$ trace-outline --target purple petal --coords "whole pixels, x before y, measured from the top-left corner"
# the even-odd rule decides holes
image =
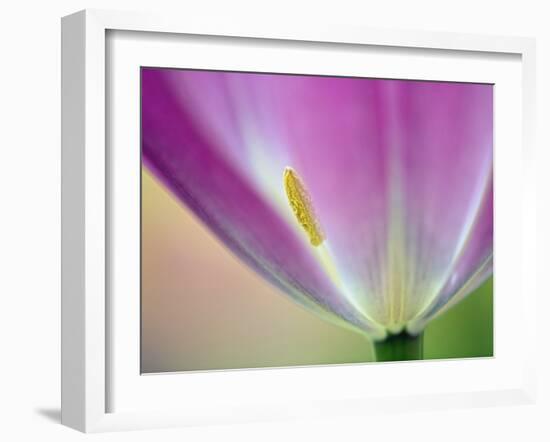
[[[286,133],[293,167],[301,173],[310,191],[340,273],[362,310],[379,323],[398,329],[425,311],[432,303],[443,304],[453,296],[492,252],[492,89],[491,85],[380,80],[283,77],[272,82],[268,93],[278,98],[276,110],[285,109],[280,132]]]
[[[402,208],[404,213],[405,246],[407,261],[411,263],[407,278],[408,291],[405,307],[410,318],[423,313],[414,309],[430,304],[442,305],[468,281],[470,277],[492,254],[492,136],[492,85],[450,83],[402,82],[399,86],[398,132],[397,149]]]
[[[172,76],[179,75],[179,71],[167,71],[155,69],[142,69],[142,152],[145,163],[184,204],[188,207],[237,255],[265,278],[302,304],[324,316],[357,327],[365,332],[380,335],[380,331],[342,297],[304,244],[287,224],[257,192],[232,164],[204,135],[205,129],[196,124],[181,94],[176,98],[170,80]]]
[[[187,204],[237,255],[291,296],[367,329],[375,327],[366,318],[396,331],[412,321],[412,329],[423,324],[490,274],[493,266],[488,265],[492,252],[492,86],[486,85],[324,77],[143,69],[143,153],[147,163],[183,203]],[[334,285],[311,253],[287,203],[281,180],[287,165],[297,171],[307,187],[326,237],[326,247],[341,282]]]

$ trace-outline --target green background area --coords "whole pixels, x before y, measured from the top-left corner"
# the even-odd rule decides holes
[[[432,321],[427,328],[424,335],[424,359],[431,359],[493,356],[493,279],[490,278],[472,294],[444,314]]]

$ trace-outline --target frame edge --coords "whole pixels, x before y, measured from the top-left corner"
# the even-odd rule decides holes
[[[61,279],[62,302],[61,359],[61,424],[83,432],[94,431],[105,416],[106,374],[105,261],[105,129],[104,117],[98,118],[105,109],[105,26],[86,10],[62,18],[62,60],[61,64],[62,80],[62,157],[61,210],[62,214]]]
[[[62,47],[61,70],[61,110],[62,127],[61,166],[62,171],[61,186],[61,293],[62,297],[61,308],[61,420],[62,424],[84,432],[86,407],[85,400],[85,310],[84,271],[85,237],[84,184],[85,122],[84,113],[85,99],[85,13],[81,11],[61,19],[61,43]]]

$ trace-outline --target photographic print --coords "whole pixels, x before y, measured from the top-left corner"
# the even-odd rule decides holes
[[[141,370],[143,374],[225,369],[279,367],[456,358],[489,357],[493,355],[493,85],[489,84],[142,67],[141,82]]]

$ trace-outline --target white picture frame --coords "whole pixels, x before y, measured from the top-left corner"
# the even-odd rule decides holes
[[[220,22],[198,17],[164,17],[147,14],[93,10],[87,10],[62,18],[62,355],[62,423],[84,432],[255,421],[303,417],[369,413],[375,410],[393,412],[407,409],[427,409],[532,403],[536,395],[534,343],[535,323],[527,317],[535,318],[536,292],[533,260],[535,256],[535,183],[530,173],[534,143],[535,68],[535,44],[533,39],[524,38],[350,28],[343,26],[322,26],[309,24],[301,26],[240,21]],[[519,59],[521,80],[518,84],[521,109],[516,125],[520,140],[511,157],[522,160],[522,173],[510,171],[520,189],[517,198],[523,208],[515,221],[501,228],[502,235],[516,235],[520,272],[510,286],[519,287],[518,320],[525,342],[512,375],[485,389],[479,385],[463,385],[460,392],[447,390],[443,382],[424,395],[414,391],[373,396],[359,394],[353,397],[335,392],[317,395],[299,406],[291,399],[268,405],[256,402],[253,396],[233,400],[227,413],[213,405],[195,408],[154,406],[150,411],[145,408],[113,410],[109,403],[115,359],[110,339],[116,319],[110,309],[109,290],[109,244],[113,239],[107,221],[117,199],[110,194],[109,177],[109,135],[106,129],[108,114],[108,55],[107,34],[114,31],[170,34],[278,41],[291,45],[306,42],[313,44],[332,44],[376,47],[382,50],[391,48],[436,50],[445,53],[469,53],[480,59],[491,54],[511,54]],[[240,391],[253,390],[284,375],[286,382],[300,382],[300,368],[263,371],[242,371],[231,374],[218,373],[215,381],[225,385],[227,376],[238,379]],[[330,372],[351,377],[368,368],[363,366],[332,367]],[[495,173],[506,184],[508,162],[496,160]],[[481,366],[454,366],[451,361],[443,370],[467,369],[472,379]],[[403,367],[385,365],[367,369],[399,372]],[[169,377],[164,375],[162,382],[147,389],[171,388]],[[204,373],[192,381],[207,385],[214,378]],[[410,369],[427,371],[426,366],[411,364]],[[305,369],[327,374],[326,367]],[[138,385],[128,383],[124,394]],[[129,353],[116,356],[134,360]],[[497,269],[500,255],[496,252]]]

